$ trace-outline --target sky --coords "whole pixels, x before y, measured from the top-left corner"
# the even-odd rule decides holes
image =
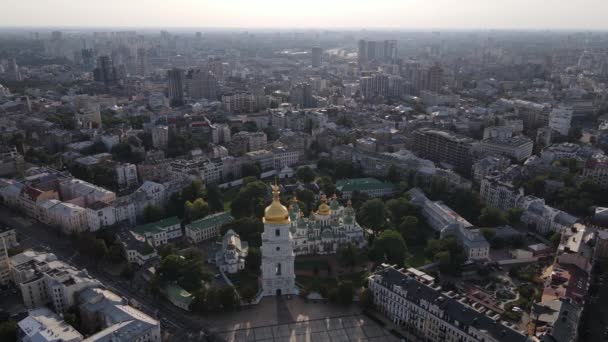
[[[0,0],[0,26],[24,27],[179,27],[202,28],[206,27],[247,28],[336,28],[369,29],[376,28],[399,29],[565,29],[608,30],[608,0]]]

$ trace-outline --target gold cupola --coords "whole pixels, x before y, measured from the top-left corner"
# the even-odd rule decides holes
[[[329,205],[327,203],[327,198],[325,194],[324,193],[321,197],[321,203],[318,208],[317,214],[322,215],[328,215],[331,213],[331,209]]]
[[[266,207],[264,217],[264,223],[283,224],[290,222],[288,209],[280,203],[280,196],[279,187],[276,185],[271,185],[273,198],[272,203]]]

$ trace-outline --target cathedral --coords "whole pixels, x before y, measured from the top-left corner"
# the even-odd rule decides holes
[[[365,238],[363,229],[359,226],[355,219],[355,212],[351,204],[350,199],[346,207],[340,205],[340,204],[335,194],[329,202],[326,196],[322,194],[321,203],[317,211],[313,213],[306,219],[298,206],[296,200],[292,201],[289,212],[290,220],[290,229],[294,245],[293,249],[296,255],[322,254],[335,254],[341,247],[351,244],[358,248],[366,247],[367,242]]]
[[[358,248],[365,247],[367,243],[363,230],[355,220],[355,212],[349,200],[347,207],[341,206],[335,194],[329,203],[327,197],[323,194],[318,210],[305,219],[295,199],[291,203],[289,210],[280,203],[279,190],[278,186],[272,185],[273,202],[265,209],[263,221],[265,226],[262,235],[262,282],[263,296],[294,294],[298,292],[295,283],[294,261],[296,255],[325,254],[335,254],[341,247],[351,244]]]

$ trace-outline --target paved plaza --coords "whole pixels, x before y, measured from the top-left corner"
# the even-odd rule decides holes
[[[327,318],[274,325],[257,327],[221,332],[217,335],[229,342],[277,342],[281,341],[298,342],[344,342],[357,341],[398,342],[399,340],[388,331],[373,321],[361,315]]]

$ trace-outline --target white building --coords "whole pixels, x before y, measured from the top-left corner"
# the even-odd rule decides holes
[[[75,294],[84,289],[90,287],[99,287],[101,283],[89,276],[86,270],[79,270],[58,260],[53,254],[42,253],[29,250],[11,257],[11,274],[13,282],[18,285],[21,291],[24,303],[29,308],[36,308],[51,303],[56,312],[61,313],[75,304]]]
[[[262,274],[262,279],[261,283],[264,296],[284,295],[297,294],[297,289],[295,283],[295,275],[294,268],[295,254],[293,250],[293,245],[292,236],[290,230],[291,222],[287,208],[280,203],[279,190],[278,186],[273,186],[272,190],[273,196],[272,203],[265,209],[264,220],[264,231],[262,234],[262,264],[261,268]]]
[[[220,235],[220,228],[225,224],[233,221],[234,219],[228,212],[223,212],[210,215],[190,223],[185,226],[185,234],[191,242],[198,243],[210,239],[212,239]]]
[[[45,307],[42,307],[29,311],[27,317],[18,322],[18,334],[19,341],[26,342],[78,342],[83,340],[82,334],[68,324],[58,315]]]
[[[518,202],[523,196],[523,188],[517,189],[512,182],[502,178],[502,174],[496,171],[495,173],[485,176],[481,183],[480,192],[480,196],[486,205],[493,208],[497,208],[503,211],[507,211],[512,208],[516,207]]]
[[[531,156],[533,151],[533,141],[525,136],[517,136],[519,137],[499,138],[493,138],[493,137],[480,141],[478,145],[480,152],[487,155],[495,154],[504,155],[514,159],[518,161],[522,161]]]
[[[380,269],[368,278],[368,287],[372,291],[374,304],[378,311],[384,315],[395,324],[420,340],[431,342],[443,342],[447,341],[470,342],[488,341],[497,342],[532,342],[525,333],[517,330],[501,321],[498,314],[477,303],[473,304],[467,299],[452,291],[441,291],[441,287],[434,278],[416,269],[399,270],[394,267],[383,264]]]
[[[152,145],[157,149],[166,149],[168,145],[169,134],[169,130],[167,126],[157,126],[152,128],[151,132],[152,138]]]
[[[133,164],[126,163],[124,164],[118,164],[115,168],[116,175],[117,179],[117,183],[120,189],[127,189],[138,185],[139,181],[138,180],[137,166]]]
[[[11,279],[10,274],[10,266],[8,253],[9,249],[16,247],[18,244],[15,231],[6,227],[0,227],[0,285],[7,285]]]
[[[450,235],[455,236],[464,249],[469,260],[485,260],[489,259],[490,245],[478,229],[473,229],[473,225],[446,205],[440,201],[434,202],[429,200],[419,188],[414,188],[407,192],[410,196],[412,204],[416,205],[422,209],[423,216],[427,219],[427,223],[435,230],[441,233],[441,238]]]
[[[60,227],[65,234],[84,232],[88,230],[87,213],[86,209],[71,203],[57,201],[53,206],[49,208],[48,215],[52,224]],[[52,200],[48,202],[53,204]]]
[[[573,110],[569,108],[553,108],[549,115],[549,121],[548,125],[550,128],[564,136],[568,136],[571,126],[571,122],[573,114]]]
[[[116,214],[115,207],[109,203],[101,202],[96,202],[89,205],[86,209],[86,218],[88,227],[90,231],[96,231],[104,227],[110,226],[116,223]]]
[[[147,242],[145,238],[130,231],[122,231],[115,236],[121,245],[123,250],[123,255],[128,262],[141,266],[147,262],[147,261],[157,257],[157,251]]]
[[[146,224],[135,227],[131,231],[138,236],[146,240],[149,244],[155,248],[166,244],[171,240],[177,239],[183,236],[181,226],[181,222],[177,216],[173,216],[159,221]]]
[[[533,226],[539,233],[544,234],[552,232],[559,232],[571,226],[579,220],[577,218],[565,212],[546,205],[544,199],[537,198],[533,196],[524,196],[519,202],[518,206],[524,210],[520,220],[530,226]]]
[[[160,322],[137,309],[133,307],[129,306],[126,299],[117,295],[110,291],[100,288],[88,288],[77,295],[79,304],[79,309],[83,328],[87,331],[96,332],[83,341],[90,342],[125,341],[154,342],[161,342],[161,336]]]
[[[223,272],[233,274],[245,269],[245,261],[248,251],[248,242],[242,242],[239,235],[232,230],[228,230],[222,240],[222,246],[220,251],[216,255],[215,261],[218,268]]]

